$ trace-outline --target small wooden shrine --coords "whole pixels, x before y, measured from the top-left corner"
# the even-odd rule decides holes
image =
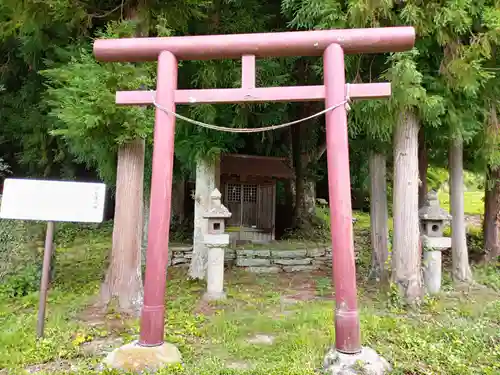
[[[230,234],[232,243],[251,242],[268,242],[275,239],[276,199],[276,180],[293,178],[293,170],[288,166],[286,158],[235,154],[226,154],[221,156],[220,171],[220,182],[223,202],[232,214],[227,223],[227,230]]]

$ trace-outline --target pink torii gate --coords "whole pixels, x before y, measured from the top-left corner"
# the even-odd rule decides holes
[[[258,102],[273,101],[324,101],[327,109],[345,101],[347,94],[350,98],[367,99],[388,97],[391,93],[391,83],[351,84],[346,92],[344,54],[396,52],[412,49],[415,41],[415,32],[413,27],[380,28],[224,35],[147,38],[105,39],[94,41],[94,55],[100,61],[133,62],[158,60],[156,94],[151,91],[120,91],[116,93],[116,103],[122,105],[145,105],[153,103],[154,93],[157,102],[164,110],[157,108],[155,117],[152,186],[146,267],[144,304],[141,317],[140,346],[158,346],[163,344],[165,307],[164,302],[171,207],[175,120],[173,113],[177,104]],[[348,354],[361,352],[361,345],[356,286],[356,276],[354,255],[346,109],[343,104],[326,113],[326,134],[332,246],[333,278],[336,299],[335,322],[335,343],[337,351]],[[255,58],[286,56],[318,56],[323,55],[324,67],[324,85],[256,88],[255,83]],[[242,58],[242,88],[232,89],[177,90],[178,60],[235,59]]]

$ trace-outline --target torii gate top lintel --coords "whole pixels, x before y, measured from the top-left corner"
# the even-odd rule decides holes
[[[163,37],[146,38],[97,39],[94,43],[94,54],[99,61],[129,62],[152,61],[156,60],[162,51],[168,51],[174,54],[178,60],[199,60],[233,58],[239,58],[244,55],[254,55],[259,58],[293,56],[320,56],[330,44],[339,44],[343,49],[345,54],[368,53],[401,52],[412,48],[415,41],[415,29],[411,27],[389,27],[385,28],[343,29],[266,33],[215,35]]]
[[[336,44],[342,47],[343,53],[375,53],[404,51],[412,48],[415,41],[415,29],[411,27],[392,27],[385,28],[345,29],[245,34],[186,36],[147,38],[99,39],[94,42],[94,54],[98,60],[112,62],[133,62],[158,60],[161,51],[167,51],[175,56],[176,60],[202,60],[232,58],[237,59],[242,58],[242,89],[232,89],[175,90],[175,104],[260,102],[273,101],[316,101],[325,99],[325,91],[323,86],[304,86],[255,88],[255,58],[286,56],[318,56],[323,54],[328,46]],[[364,83],[351,85],[349,92],[351,99],[373,99],[387,97],[391,94],[390,83]],[[116,96],[116,103],[120,105],[146,105],[152,103],[152,93],[148,91],[117,91]]]

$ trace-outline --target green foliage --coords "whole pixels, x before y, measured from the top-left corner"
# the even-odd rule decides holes
[[[318,0],[282,0],[282,12],[290,18],[289,25],[293,27],[302,29],[329,28],[342,28],[346,26],[345,14],[343,11],[342,3],[338,1],[330,1],[326,2]]]
[[[474,191],[484,190],[485,186],[485,176],[482,174],[480,174],[468,171],[464,171],[464,184],[467,190]]]
[[[0,121],[5,129],[3,141],[7,144],[6,160],[18,162],[12,167],[17,171],[37,176],[71,178],[80,173],[78,165],[97,170],[103,180],[114,183],[116,151],[117,145],[136,135],[146,138],[151,131],[152,115],[149,109],[143,116],[138,109],[116,109],[114,102],[115,89],[139,88],[134,84],[149,83],[151,64],[142,65],[134,72],[138,76],[131,77],[133,64],[124,69],[118,64],[98,65],[90,52],[90,37],[120,37],[134,35],[139,27],[145,33],[169,35],[188,31],[189,23],[194,19],[203,19],[212,2],[204,0],[179,0],[166,3],[159,1],[137,2],[123,2],[119,0],[93,1],[89,3],[60,0],[42,2],[31,0],[25,2],[5,1],[0,3],[0,17],[3,22],[0,31],[0,63],[2,67],[0,102]],[[46,96],[45,92],[47,82],[53,90]],[[47,74],[42,76],[41,72],[48,69]]]
[[[475,274],[477,282],[488,287],[500,292],[500,260],[495,264],[490,264],[483,267],[477,267],[475,270]]]
[[[472,193],[478,193],[474,195],[471,194],[466,196],[465,200],[473,205],[477,205],[481,203],[484,186],[484,176],[470,171],[464,171],[464,183],[465,189]],[[430,166],[427,171],[427,178],[428,188],[433,190],[438,191],[442,188],[448,188],[447,185],[449,178],[449,173],[447,169]],[[480,199],[478,200],[475,195]]]
[[[494,130],[485,137],[482,127],[483,111],[493,102],[498,102],[498,74],[488,68],[496,66],[495,61],[500,32],[500,15],[497,1],[474,2],[406,1],[402,2],[357,0],[346,3],[339,1],[326,2],[314,0],[283,0],[282,11],[290,20],[291,27],[307,28],[369,27],[402,25],[410,25],[416,27],[417,37],[415,49],[407,52],[373,56],[367,59],[363,56],[347,58],[347,76],[354,82],[370,82],[384,80],[392,82],[393,93],[389,100],[377,101],[365,101],[354,104],[349,115],[350,135],[368,148],[381,152],[388,152],[396,117],[405,109],[416,109],[420,119],[426,130],[426,138],[431,148],[447,149],[449,138],[462,137],[467,143],[477,136],[484,141],[474,141],[481,145],[474,149],[482,155],[480,159],[489,158],[498,159],[498,137],[490,136],[499,132]],[[480,160],[472,156],[470,160]]]
[[[137,111],[121,108],[113,112],[112,92],[117,88],[125,89],[140,84],[140,75],[152,88],[155,74],[151,66],[137,65],[137,77],[130,77],[126,64],[96,64],[90,55],[88,37],[103,36],[113,37],[130,36],[139,26],[143,33],[153,35],[172,35],[269,31],[287,27],[304,29],[350,27],[371,27],[407,24],[416,26],[418,37],[415,51],[395,55],[350,56],[346,58],[348,80],[353,82],[392,81],[394,91],[392,100],[366,101],[354,104],[350,116],[350,136],[364,142],[362,149],[377,149],[388,152],[395,116],[401,108],[416,107],[424,124],[431,127],[448,126],[453,133],[480,144],[481,159],[493,159],[498,145],[487,136],[480,137],[481,109],[497,98],[498,76],[487,68],[495,59],[499,20],[498,7],[494,1],[470,2],[407,1],[403,2],[358,0],[349,2],[308,0],[259,1],[238,1],[176,0],[167,4],[157,1],[126,3],[111,1],[85,3],[60,0],[43,3],[31,0],[23,3],[8,1],[1,2],[3,25],[0,33],[7,71],[2,77],[4,90],[0,95],[1,121],[5,122],[10,146],[8,161],[15,157],[35,175],[60,175],[71,177],[76,173],[73,159],[98,170],[106,181],[112,181],[117,144],[134,136],[149,137],[152,119],[148,109],[146,121]],[[177,139],[178,169],[183,173],[190,172],[197,157],[212,159],[221,152],[238,150],[279,156],[288,151],[281,132],[244,137],[216,134],[179,122]],[[180,110],[200,120],[235,126],[258,126],[297,118],[298,105],[266,104],[234,106],[193,106]],[[180,68],[180,86],[209,87],[237,87],[239,83],[239,63],[234,61],[184,62]],[[259,85],[295,84],[295,59],[259,60]],[[43,94],[46,78],[37,72],[49,63],[52,73],[73,70],[81,78],[67,77],[72,83],[68,85],[63,76],[55,77],[48,83],[61,94],[51,98],[48,109]],[[314,149],[324,136],[319,122],[303,135],[304,150]],[[321,80],[321,62],[309,66],[313,80]],[[428,137],[440,147],[446,145],[438,140],[448,132],[440,131]],[[98,90],[103,97],[87,98],[87,88],[94,96]],[[72,87],[75,91],[65,93],[61,85]],[[363,181],[363,176],[356,176],[355,181]],[[104,27],[105,34],[96,31]],[[115,84],[104,81],[116,79]]]
[[[41,268],[39,264],[27,264],[25,267],[19,268],[13,274],[12,270],[9,274],[2,278],[2,284],[0,284],[0,296],[10,298],[27,296],[29,294],[35,292],[39,289],[39,285],[41,276]]]
[[[101,178],[109,184],[114,184],[116,172],[116,154],[119,146],[136,138],[147,138],[151,141],[152,125],[152,110],[133,106],[119,107],[115,105],[115,93],[118,89],[131,90],[151,83],[150,65],[137,67],[132,64],[99,64],[89,51],[82,49],[79,56],[72,58],[67,64],[41,72],[48,80],[48,104],[53,108],[51,114],[56,121],[52,134],[63,138],[72,154],[76,156],[77,161],[85,163],[89,167],[97,169]]]
[[[44,250],[44,242],[46,222],[27,222],[16,220],[0,220],[0,296],[10,298],[27,296],[39,290]],[[77,225],[70,223],[60,223],[56,225],[54,256],[56,260],[63,247],[69,244],[73,245],[76,239],[83,235],[88,237],[90,232],[98,230],[101,235],[110,235],[112,226],[108,223],[96,225]],[[58,272],[56,265],[51,264],[51,277]],[[96,271],[100,272],[99,266]]]
[[[328,208],[316,207],[316,211],[315,215],[306,226],[298,228],[289,229],[282,235],[282,240],[287,241],[313,242],[320,243],[327,243],[331,241],[330,226],[329,212]]]
[[[439,191],[443,185],[447,183],[449,179],[449,174],[447,170],[442,168],[439,168],[429,167],[427,171],[427,179],[428,189],[431,190]]]
[[[43,250],[43,224],[38,224],[34,225],[26,222],[10,220],[0,220],[0,295],[10,297],[23,296],[37,290],[39,286],[39,280]]]
[[[466,238],[469,257],[473,259],[481,259],[484,253],[484,236],[481,228],[473,228],[469,227],[468,232]]]
[[[89,17],[83,3],[64,0],[42,2],[34,0],[22,1],[0,1],[0,46],[1,84],[4,90],[0,94],[0,120],[3,129],[2,140],[5,158],[11,165],[14,173],[22,171],[22,174],[50,177],[57,175],[71,176],[75,167],[62,142],[60,143],[48,134],[51,124],[47,114],[48,110],[41,100],[43,90],[43,81],[37,71],[44,68],[46,60],[52,59],[61,51],[68,53],[73,49],[68,44],[75,42],[74,36],[78,33],[85,34],[89,26]]]
[[[0,179],[1,177],[5,177],[12,172],[9,165],[5,162],[3,158],[0,158]]]

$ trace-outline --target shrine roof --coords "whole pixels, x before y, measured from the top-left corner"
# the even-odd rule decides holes
[[[274,157],[239,154],[223,154],[221,157],[220,171],[221,175],[253,176],[260,177],[272,177],[280,179],[291,179],[294,175],[293,170],[288,166],[286,157]]]
[[[440,207],[438,196],[436,192],[431,190],[427,195],[427,199],[425,204],[419,211],[419,218],[426,220],[442,220],[444,221],[452,219],[450,215],[447,211]]]

